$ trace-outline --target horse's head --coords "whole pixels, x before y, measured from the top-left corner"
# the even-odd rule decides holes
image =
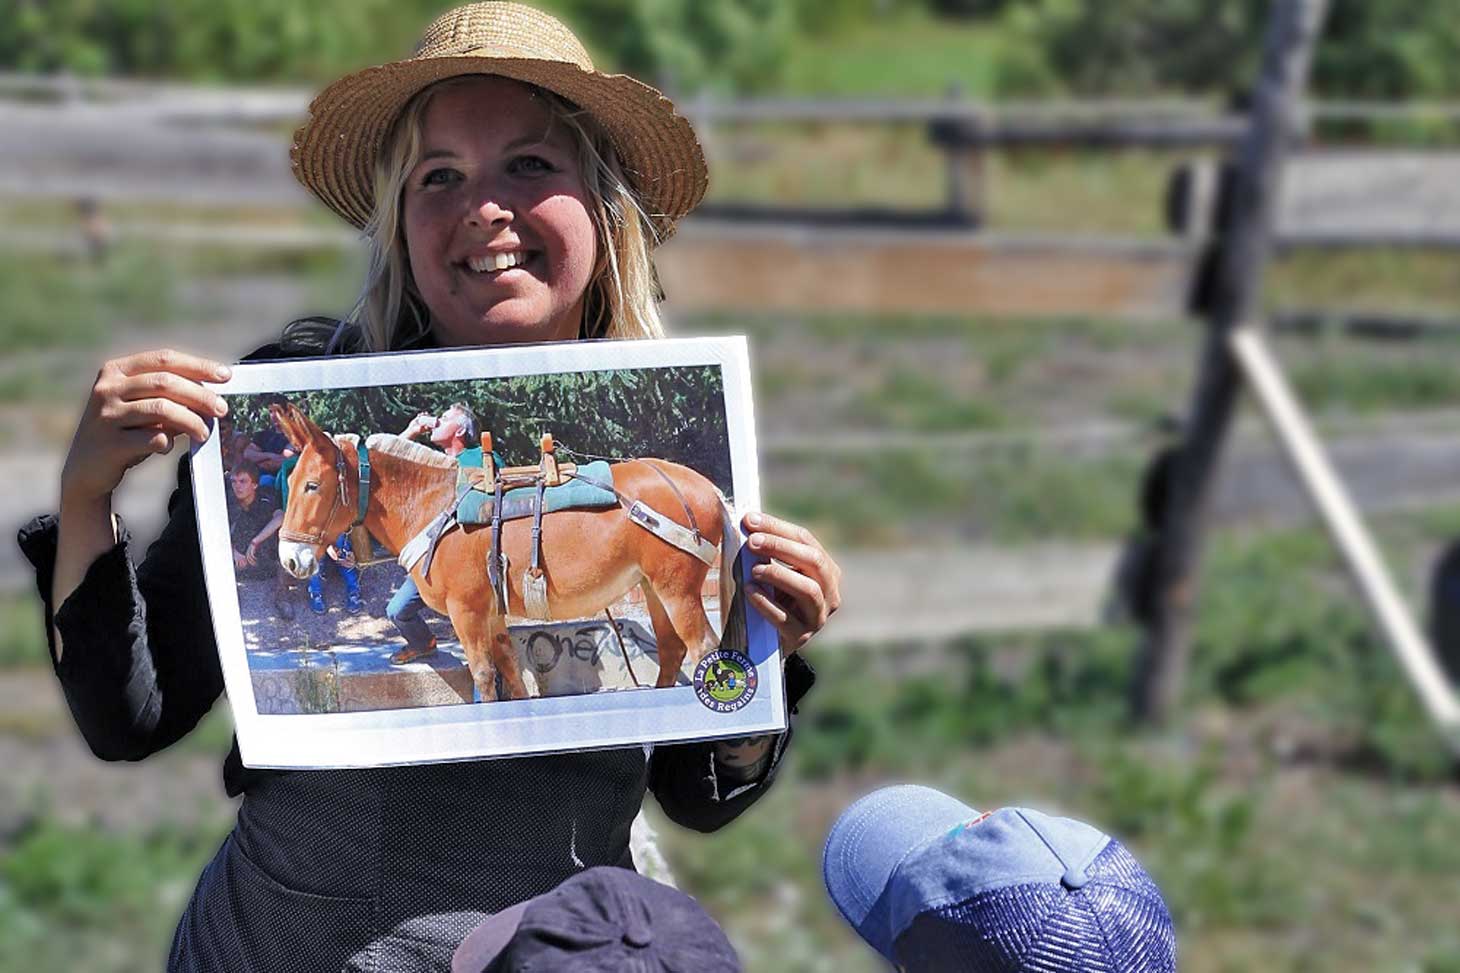
[[[325,548],[354,523],[357,483],[338,444],[295,406],[274,404],[269,410],[297,452],[298,459],[287,480],[287,507],[279,536],[279,554],[282,565],[293,576],[301,579],[310,577],[317,569]]]

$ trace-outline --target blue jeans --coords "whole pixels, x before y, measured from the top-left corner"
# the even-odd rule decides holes
[[[310,597],[322,597],[322,578],[326,565],[333,564],[345,583],[348,596],[358,599],[360,595],[359,570],[355,567],[345,567],[326,554],[319,565],[319,569],[309,579],[307,585]],[[342,555],[353,553],[347,534],[341,534],[334,544],[335,549]]]
[[[427,624],[420,614],[424,602],[413,579],[409,575],[392,597],[387,607],[387,616],[395,625],[410,647],[418,649],[424,648],[431,642],[432,634]]]

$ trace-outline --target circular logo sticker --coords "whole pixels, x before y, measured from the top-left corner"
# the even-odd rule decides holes
[[[747,656],[735,650],[722,649],[709,652],[697,666],[693,675],[693,686],[700,702],[713,711],[720,713],[732,713],[746,706],[754,698],[758,683],[757,671]]]

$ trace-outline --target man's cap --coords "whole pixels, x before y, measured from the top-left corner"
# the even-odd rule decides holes
[[[1170,915],[1154,882],[1121,844],[1090,825],[1024,808],[1006,808],[985,814],[930,787],[904,785],[881,789],[855,802],[834,824],[825,847],[822,872],[833,903],[858,933],[883,956],[910,972],[951,970],[997,973],[1047,970],[1140,973],[1175,970],[1175,937]]]
[[[739,973],[741,967],[737,954],[720,927],[690,896],[624,868],[601,866],[582,871],[550,891],[492,915],[468,935],[453,954],[452,973],[602,973],[628,971],[636,973]]]

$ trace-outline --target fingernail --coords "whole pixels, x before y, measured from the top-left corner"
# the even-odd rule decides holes
[[[760,514],[756,513],[748,513],[745,519],[746,524],[752,528],[757,528],[761,526],[762,520]]]
[[[215,374],[220,381],[226,381],[230,379],[231,375],[231,369],[225,365],[220,365],[215,370]]]
[[[227,414],[228,410],[228,405],[226,399],[218,398],[215,404],[214,410],[217,416],[221,417]]]
[[[752,534],[748,540],[748,544],[753,548],[761,548],[764,544],[764,537],[760,534]]]

